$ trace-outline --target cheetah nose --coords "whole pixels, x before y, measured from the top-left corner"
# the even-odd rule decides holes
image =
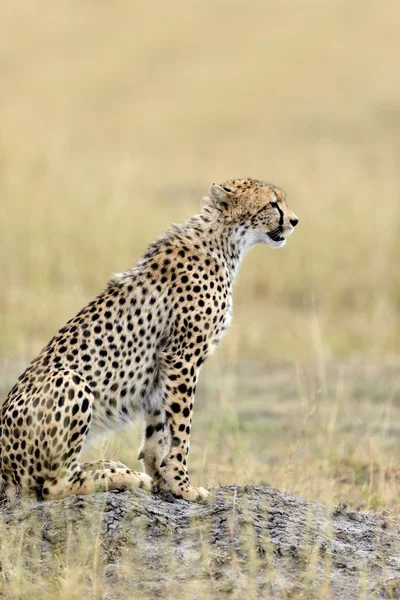
[[[293,227],[294,227],[298,224],[299,220],[298,218],[293,218],[295,219],[291,219],[290,222]]]

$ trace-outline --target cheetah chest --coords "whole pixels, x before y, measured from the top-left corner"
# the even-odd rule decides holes
[[[228,303],[226,312],[225,316],[225,320],[222,327],[222,334],[224,334],[229,327],[231,323],[233,315],[232,312],[232,302],[231,299]]]
[[[232,320],[232,302],[230,298],[227,305],[223,321],[222,321],[219,329],[216,333],[214,337],[212,341],[213,350],[217,346],[222,339],[230,325]]]

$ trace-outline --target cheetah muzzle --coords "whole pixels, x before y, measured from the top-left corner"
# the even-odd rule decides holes
[[[133,268],[112,278],[104,291],[86,306],[59,331],[20,377],[0,409],[0,476],[6,488],[16,486],[22,491],[35,492],[44,499],[52,499],[74,494],[86,494],[118,488],[151,490],[154,485],[186,500],[206,501],[209,495],[207,489],[191,487],[187,468],[194,399],[200,369],[229,326],[232,312],[232,286],[242,258],[254,244],[264,243],[274,247],[282,246],[299,220],[287,206],[284,192],[275,186],[252,179],[234,179],[219,185],[213,184],[203,202],[202,211],[181,226],[175,226],[153,243]],[[82,463],[80,457],[84,443],[99,434],[120,428],[134,420],[140,411],[144,416],[144,434],[139,456],[144,466],[144,473],[133,471],[121,463],[106,460]]]

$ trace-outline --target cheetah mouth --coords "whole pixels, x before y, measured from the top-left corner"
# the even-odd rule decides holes
[[[268,236],[272,241],[277,242],[281,242],[285,241],[285,238],[280,234],[282,234],[282,230],[281,227],[278,227],[278,228],[272,231],[267,233]]]

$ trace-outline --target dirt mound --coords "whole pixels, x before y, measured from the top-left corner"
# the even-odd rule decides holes
[[[3,533],[25,526],[30,532],[30,539],[40,537],[42,563],[46,564],[46,556],[61,555],[67,544],[70,548],[85,535],[85,547],[98,546],[108,590],[106,598],[116,598],[164,595],[174,584],[189,597],[199,597],[206,587],[211,596],[223,594],[235,596],[281,598],[312,591],[313,598],[337,598],[350,600],[361,596],[379,598],[400,598],[400,533],[394,522],[383,515],[372,515],[348,511],[344,505],[331,509],[321,503],[308,501],[267,487],[243,487],[230,486],[216,489],[211,503],[204,505],[190,504],[162,494],[133,493],[116,491],[92,496],[73,497],[49,503],[36,503],[11,509],[4,507],[0,514]]]

